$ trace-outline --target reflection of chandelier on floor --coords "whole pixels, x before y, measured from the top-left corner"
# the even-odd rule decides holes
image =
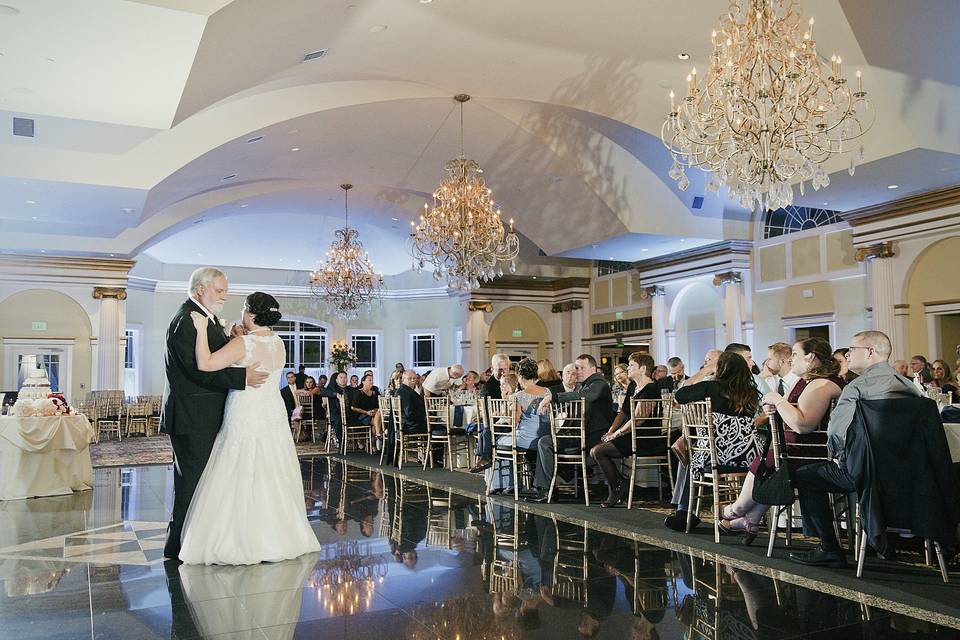
[[[338,229],[335,233],[336,238],[326,256],[326,260],[317,270],[310,273],[310,282],[313,293],[326,302],[334,314],[346,320],[355,319],[364,309],[368,308],[371,301],[383,295],[383,275],[375,273],[369,261],[369,256],[358,239],[358,230],[349,228],[348,221],[347,195],[352,184],[341,184],[340,188],[344,190],[345,214],[345,224],[343,229]]]
[[[721,19],[720,29],[712,34],[713,51],[707,77],[700,82],[695,68],[687,78],[688,94],[675,105],[674,92],[670,92],[671,110],[662,127],[661,138],[675,161],[668,173],[683,191],[689,184],[684,168],[693,166],[711,174],[705,188],[716,193],[725,184],[746,209],[757,203],[767,209],[777,209],[793,203],[792,182],[798,180],[801,196],[807,179],[815,190],[829,185],[829,178],[822,165],[832,156],[850,150],[850,141],[860,138],[871,126],[874,116],[861,85],[861,72],[857,71],[855,89],[842,74],[842,59],[834,54],[829,64],[817,55],[813,31],[814,19],[810,18],[806,32],[800,31],[801,14],[794,0],[731,0],[729,13]],[[863,161],[862,146],[856,156]],[[854,159],[848,169],[853,176]]]
[[[515,260],[519,252],[519,240],[513,229],[513,219],[507,232],[500,211],[494,204],[492,193],[480,175],[482,171],[477,162],[466,158],[463,153],[463,103],[470,99],[470,95],[460,94],[454,97],[460,104],[461,155],[445,164],[447,175],[433,194],[433,206],[425,205],[418,225],[411,222],[412,231],[411,236],[415,271],[421,271],[428,263],[432,265],[434,278],[440,280],[446,274],[449,286],[464,290],[479,288],[481,281],[488,281],[503,274],[502,263],[509,260],[511,273],[516,271]]]
[[[308,581],[308,586],[316,590],[316,597],[329,616],[353,615],[371,609],[373,596],[377,586],[382,584],[387,573],[387,564],[382,555],[372,553],[370,545],[361,546],[357,541],[338,543],[332,550],[328,547],[324,557],[318,561]]]

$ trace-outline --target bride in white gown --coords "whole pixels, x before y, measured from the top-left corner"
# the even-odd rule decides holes
[[[229,392],[221,428],[188,510],[181,540],[180,560],[187,564],[243,565],[281,561],[319,550],[320,545],[307,520],[299,462],[288,424],[285,406],[279,391],[279,378],[286,359],[283,341],[268,328],[280,320],[279,305],[273,297],[260,291],[247,296],[243,316],[245,335],[235,337],[221,349],[211,355],[207,340],[207,316],[194,312],[192,316],[197,328],[196,359],[199,370],[214,371],[230,366],[246,366],[259,362],[259,370],[269,371],[269,378],[261,387]]]

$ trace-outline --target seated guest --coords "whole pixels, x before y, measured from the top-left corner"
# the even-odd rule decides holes
[[[801,378],[793,372],[791,366],[792,350],[791,346],[783,342],[777,342],[768,347],[767,357],[764,366],[769,375],[765,379],[770,389],[785,397],[789,396],[793,387]]]
[[[395,369],[391,374],[389,379],[387,388],[389,394],[394,394],[398,390],[400,385],[402,384],[401,379],[404,372],[404,365],[399,362],[395,364]]]
[[[479,395],[480,376],[477,372],[471,370],[464,375],[463,378],[461,391],[475,395]]]
[[[911,377],[916,378],[918,375],[923,383],[928,383],[932,378],[932,372],[929,364],[924,355],[916,355],[911,358],[910,366],[911,372]]]
[[[382,422],[379,410],[379,392],[373,384],[373,374],[366,374],[360,388],[354,392],[352,399],[351,412],[347,419],[351,425],[370,425],[379,450],[382,440]]]
[[[660,386],[650,377],[655,367],[653,357],[635,352],[628,357],[628,373],[630,382],[620,408],[610,428],[601,438],[601,442],[591,449],[590,454],[602,470],[608,485],[608,497],[600,506],[611,507],[617,504],[626,496],[629,489],[629,482],[624,482],[617,467],[616,460],[634,455],[634,444],[631,433],[631,398],[647,400],[659,400],[661,396]],[[658,440],[642,440],[644,449],[635,452],[641,456],[663,455],[666,451],[666,438]],[[638,434],[649,435],[650,428],[644,431],[645,426],[642,420],[636,426]],[[656,433],[660,434],[660,426],[659,422],[656,426]]]
[[[630,379],[627,372],[627,365],[622,363],[615,366],[613,372],[613,383],[611,389],[612,396],[614,401],[614,412],[619,408],[627,392],[627,388],[630,384]]]
[[[311,376],[307,376],[304,389],[310,394],[312,400],[313,414],[314,419],[324,420],[327,418],[326,405],[326,399],[319,394],[319,389],[316,380]],[[325,375],[320,378],[326,383],[327,379]]]
[[[512,395],[516,403],[515,421],[516,427],[516,449],[526,452],[526,460],[531,461],[535,460],[538,440],[549,433],[549,416],[539,414],[539,405],[548,392],[546,388],[537,384],[538,373],[536,361],[526,357],[517,364],[516,374],[521,389]],[[491,477],[488,483],[488,493],[492,494],[514,490],[511,484],[512,472],[509,463],[501,464],[490,470]],[[501,436],[495,444],[496,447],[509,449],[515,445],[509,436]]]
[[[518,376],[512,372],[507,372],[502,375],[500,381],[501,399],[511,399],[513,395],[517,390],[519,386]]]
[[[705,354],[703,364],[700,370],[681,384],[681,386],[690,386],[703,381],[707,381],[715,379],[718,360],[723,351],[716,349],[711,349]]]
[[[407,370],[403,374],[398,392],[400,399],[403,433],[427,433],[425,400],[415,389],[419,376],[414,370]]]
[[[292,371],[288,371],[286,374],[286,385],[281,389],[281,393],[288,415],[288,421],[292,418],[292,414],[296,406],[296,402],[293,393],[296,388],[296,374]]]
[[[490,374],[484,384],[482,395],[496,399],[501,399],[501,394],[500,381],[502,376],[510,370],[510,361],[508,355],[501,353],[497,353],[492,356]]]
[[[685,375],[685,366],[682,360],[678,357],[672,357],[667,360],[666,367],[668,371],[668,375],[663,378],[659,381],[660,388],[668,391],[673,392],[689,377]]]
[[[327,387],[318,387],[318,395],[327,399],[327,403],[330,427],[334,429],[335,443],[341,443],[344,425],[342,419],[339,399],[342,395],[346,403],[345,407],[350,407],[354,390],[348,384],[348,374],[344,371],[338,371],[329,381]]]
[[[910,377],[909,365],[906,360],[899,359],[894,361],[892,366],[897,374],[906,377]]]
[[[578,377],[576,365],[574,363],[570,363],[565,365],[562,371],[561,384],[562,388],[556,387],[557,392],[571,392],[576,389],[578,382]],[[554,387],[550,387],[552,392],[554,391]]]
[[[449,367],[443,368],[435,368],[426,376],[422,384],[425,397],[438,396],[446,396],[453,389],[459,380],[464,374],[463,366],[459,364],[454,364]]]
[[[359,388],[359,384],[360,380],[358,376],[355,374],[350,376],[350,379],[349,386],[354,389]]]
[[[833,358],[836,360],[840,367],[840,371],[839,376],[845,383],[849,383],[857,377],[857,374],[849,370],[848,366],[847,355],[850,349],[846,348],[839,348],[833,352]]]
[[[546,415],[550,410],[553,403],[561,403],[583,399],[585,403],[585,413],[586,445],[588,450],[596,445],[607,431],[613,420],[613,404],[610,384],[598,370],[596,360],[591,354],[582,354],[575,361],[579,385],[573,392],[553,392],[547,388],[547,395],[541,403],[539,411]],[[546,502],[548,489],[555,471],[552,438],[541,438],[538,444],[537,462],[534,483],[538,494],[530,501],[537,502]]]
[[[770,390],[766,382],[759,376],[760,370],[753,359],[751,348],[747,345],[739,343],[730,343],[724,351],[737,353],[743,357],[747,363],[750,370],[754,378],[755,384],[761,395],[765,394]]]
[[[677,390],[674,397],[676,402],[683,404],[710,399],[716,438],[718,462],[725,467],[741,468],[745,471],[757,456],[757,450],[754,439],[754,419],[757,413],[760,397],[754,378],[745,358],[735,351],[724,351],[717,360],[715,379],[686,385]],[[689,466],[682,463],[679,467],[673,500],[677,510],[663,521],[666,527],[682,532],[686,530],[690,493],[689,474],[699,478],[711,461],[706,452],[698,451],[690,459]],[[691,515],[692,527],[700,522],[696,514]]]
[[[667,384],[670,382],[665,380],[669,375],[666,365],[657,365],[654,370],[653,377],[654,381],[658,383]]]
[[[305,372],[305,365],[300,364],[298,368],[298,372],[295,374],[296,378],[296,389],[303,389],[304,387],[307,375]]]
[[[943,359],[936,359],[931,366],[932,378],[931,382],[937,386],[942,393],[952,393],[954,400],[958,399],[957,389],[958,390],[956,379],[951,374],[950,366]]]
[[[844,461],[847,431],[854,419],[858,401],[919,396],[918,388],[908,379],[896,373],[888,363],[892,348],[889,338],[881,331],[865,331],[853,335],[848,356],[850,369],[860,376],[845,386],[831,415],[827,431],[828,437],[827,447],[834,460],[802,466],[794,474],[794,485],[798,492],[801,510],[812,529],[811,533],[820,540],[819,546],[810,552],[792,552],[789,557],[792,561],[808,565],[841,568],[846,567],[846,559],[833,528],[833,518],[829,504],[828,493],[847,494],[855,492],[857,488],[852,477],[848,472]]]
[[[814,337],[799,341],[793,346],[791,362],[792,372],[800,378],[786,398],[774,391],[766,393],[761,403],[780,416],[783,423],[790,475],[798,468],[813,461],[793,459],[789,456],[802,456],[825,455],[826,451],[806,450],[796,445],[820,442],[812,433],[826,429],[831,402],[838,398],[845,383],[839,375],[840,369],[828,342],[820,338]],[[775,468],[772,447],[767,458],[754,460],[737,501],[722,510],[720,528],[722,533],[745,533],[747,545],[757,536],[759,522],[770,507],[753,501],[753,490],[756,472],[762,463],[769,469]]]
[[[538,376],[537,385],[542,387],[551,388],[558,388],[562,386],[562,382],[561,377],[556,370],[552,362],[548,359],[542,359],[537,361],[538,371]]]

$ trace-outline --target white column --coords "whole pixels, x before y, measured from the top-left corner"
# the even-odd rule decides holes
[[[735,342],[740,343],[744,342],[743,333],[741,289],[741,274],[733,271],[715,275],[714,284],[721,287],[724,309],[724,321],[726,329],[726,342],[731,343]]]
[[[909,360],[910,356],[907,351],[909,340],[909,317],[910,309],[908,304],[901,304],[894,307],[895,325],[895,334],[892,338],[893,342],[893,350],[892,359],[900,359]]]
[[[666,348],[667,358],[679,355],[678,354],[677,349],[677,335],[676,330],[669,330],[665,330]]]
[[[586,307],[580,309],[576,309],[571,312],[571,333],[570,346],[572,355],[571,358],[575,358],[584,353],[583,339],[588,336],[586,331],[589,325]]]
[[[667,314],[664,288],[659,286],[647,287],[647,293],[651,298],[652,339],[651,344],[651,355],[657,363],[665,363],[668,358],[672,357],[674,353],[668,349],[666,328],[667,320]]]
[[[487,361],[485,345],[488,335],[487,327],[484,318],[484,307],[468,303],[468,310],[466,332],[470,344],[468,350],[465,354],[465,359],[471,369],[482,372],[490,365]],[[492,312],[492,304],[490,308]]]
[[[120,326],[123,316],[123,302],[126,297],[126,289],[120,288],[96,287],[94,291],[94,298],[100,299],[99,322],[97,358],[97,389],[104,390],[123,389],[123,377],[121,373],[123,359],[121,333],[125,328]]]
[[[894,270],[893,261],[889,259],[894,255],[892,243],[883,243],[869,247],[862,248],[857,251],[857,260],[866,261],[870,288],[872,308],[872,329],[886,334],[893,342],[897,340],[895,313]],[[898,346],[894,344],[894,351],[897,352]]]

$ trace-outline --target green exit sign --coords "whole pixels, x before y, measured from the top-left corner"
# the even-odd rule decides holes
[[[513,337],[522,337],[522,330],[518,329],[514,329],[516,330],[513,330]]]
[[[47,331],[47,323],[43,321],[33,321],[32,324],[32,331]]]
[[[616,320],[620,320],[623,319],[623,312],[619,311],[617,312],[615,312],[615,318]]]

